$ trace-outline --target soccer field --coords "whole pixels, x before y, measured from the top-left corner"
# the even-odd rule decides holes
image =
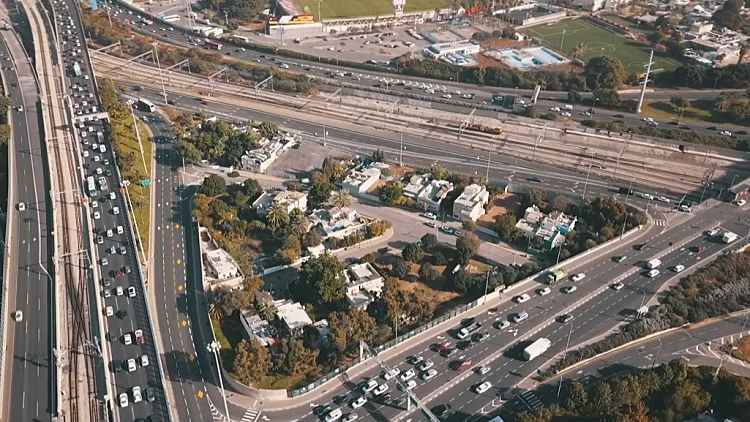
[[[568,19],[552,25],[540,25],[524,30],[528,35],[545,40],[555,49],[570,57],[570,52],[579,43],[585,45],[585,51],[582,58],[584,62],[601,55],[619,58],[627,72],[645,72],[645,66],[649,58],[650,48],[631,39],[599,27],[583,19]],[[678,67],[680,63],[670,58],[655,55],[651,71],[666,70]]]
[[[320,13],[323,19],[368,16],[381,16],[393,14],[393,4],[392,0],[322,0],[320,4]],[[407,0],[404,13],[427,11],[433,11],[437,8],[445,8],[449,6],[449,0]],[[318,19],[318,0],[294,0],[301,12],[313,14]]]

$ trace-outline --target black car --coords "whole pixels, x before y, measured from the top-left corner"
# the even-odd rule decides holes
[[[131,267],[128,265],[127,265],[123,267],[123,271],[127,274],[130,274],[132,271]]]
[[[638,250],[639,251],[643,250],[646,246],[646,244],[644,243],[642,244],[634,245],[634,249]]]
[[[122,371],[123,364],[124,362],[120,360],[114,359],[116,360],[112,360],[111,364],[112,366],[112,370],[113,372],[118,373]]]
[[[107,338],[112,342],[117,341],[119,337],[117,333],[113,331],[109,331],[107,334]]]
[[[476,320],[475,318],[470,318],[462,320],[461,325],[461,326],[465,328],[470,326],[474,324]]]
[[[112,280],[108,277],[103,277],[102,282],[103,286],[106,287],[110,287],[112,282]]]
[[[458,350],[454,348],[450,348],[452,349],[447,349],[442,351],[440,354],[441,356],[445,358],[449,358],[457,354]]]
[[[383,394],[382,395],[374,396],[373,401],[377,402],[378,403],[384,404],[388,402],[392,399],[391,393],[387,392]]]
[[[118,310],[116,314],[116,315],[119,319],[123,319],[127,318],[128,314],[126,310]]]
[[[482,342],[488,339],[489,339],[490,335],[488,332],[474,334],[471,339],[475,342]]]
[[[173,99],[171,99],[166,102],[171,105],[175,105],[176,103],[177,102]]]
[[[318,416],[320,416],[324,415],[328,413],[332,410],[330,406],[326,405],[317,405],[313,410],[314,414]]]
[[[456,348],[465,351],[471,348],[474,344],[471,340],[465,340],[458,343],[457,342]]]
[[[443,404],[434,407],[430,409],[433,414],[437,417],[446,417],[453,413],[452,410],[452,406],[449,404]]]
[[[565,315],[561,315],[557,318],[558,322],[562,323],[566,323],[570,321],[574,318],[572,314],[563,314]]]

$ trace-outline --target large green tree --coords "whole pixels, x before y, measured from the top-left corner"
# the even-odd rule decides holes
[[[593,90],[602,89],[618,89],[622,84],[626,75],[622,64],[618,58],[607,56],[591,58],[586,65],[584,71],[588,87]]]
[[[456,240],[456,248],[460,262],[465,265],[478,252],[481,242],[475,233],[465,232]]]
[[[222,194],[226,192],[227,188],[226,182],[224,178],[218,175],[212,174],[205,178],[202,183],[200,190],[200,192],[210,197],[214,197]]]
[[[234,350],[235,354],[233,361],[233,371],[239,381],[248,385],[258,381],[270,371],[272,365],[270,353],[267,348],[263,347],[258,340],[253,340],[249,341],[243,340],[236,345]]]
[[[344,263],[340,262],[336,256],[327,253],[316,257],[314,257],[302,264],[301,270],[299,276],[299,282],[309,290],[314,296],[314,302],[334,302],[343,298],[345,293],[345,286],[346,280],[344,275],[344,271],[346,267]]]
[[[391,181],[382,186],[379,191],[379,198],[382,203],[387,205],[391,205],[400,200],[403,195],[403,183],[395,181]]]
[[[290,375],[303,374],[307,372],[315,366],[315,354],[310,350],[305,347],[301,339],[293,338],[283,338],[278,346],[278,350],[274,357],[275,370],[280,373],[286,375]]]
[[[334,348],[342,355],[358,350],[359,341],[362,340],[369,343],[375,333],[376,323],[374,319],[364,311],[358,308],[351,308],[344,312],[338,312],[331,315],[328,320],[331,328],[331,342]]]

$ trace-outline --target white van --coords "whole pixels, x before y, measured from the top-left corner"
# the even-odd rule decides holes
[[[325,416],[325,421],[328,422],[332,422],[336,421],[341,418],[342,414],[342,412],[338,407],[330,412]]]
[[[573,110],[573,106],[571,105],[563,105],[562,109],[563,108],[565,110]]]
[[[99,150],[102,154],[106,153],[106,147],[102,144],[99,145]]]

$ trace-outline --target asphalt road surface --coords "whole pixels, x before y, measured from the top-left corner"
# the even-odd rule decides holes
[[[14,214],[10,234],[13,241],[6,248],[10,256],[6,292],[10,297],[4,318],[9,327],[5,360],[10,359],[4,379],[5,402],[9,421],[51,421],[50,405],[51,389],[50,371],[55,371],[49,334],[50,303],[49,274],[51,270],[48,230],[48,199],[45,174],[47,170],[43,157],[45,150],[42,145],[40,133],[39,93],[30,64],[25,58],[22,47],[7,30],[4,34],[9,43],[0,43],[0,59],[6,93],[11,99],[12,138],[9,153],[15,156],[14,166],[10,170],[9,183],[13,186],[14,197],[9,199],[7,212]],[[21,319],[16,321],[13,314],[18,310],[23,313]],[[23,203],[26,210],[20,211],[19,203]]]

